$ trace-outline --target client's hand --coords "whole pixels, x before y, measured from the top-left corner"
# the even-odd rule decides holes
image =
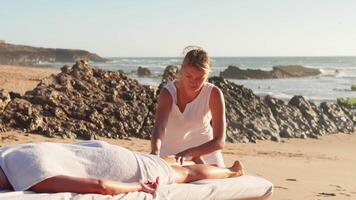
[[[142,187],[141,191],[155,195],[158,189],[159,183],[159,177],[157,177],[155,181],[149,181],[149,180],[145,182],[139,182],[141,183],[141,187]]]

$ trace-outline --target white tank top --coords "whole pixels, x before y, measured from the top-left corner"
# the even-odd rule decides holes
[[[191,102],[186,105],[183,114],[177,105],[177,91],[174,82],[169,82],[163,87],[168,90],[172,97],[173,101],[171,111],[169,115],[165,133],[162,139],[162,144],[160,152],[160,156],[165,156],[174,155],[186,149],[200,145],[213,139],[213,131],[210,122],[212,118],[209,105],[209,102],[211,91],[214,85],[206,82],[197,97]],[[209,164],[216,164],[220,167],[224,167],[224,164],[222,154],[220,150],[219,150],[203,156],[202,157],[204,161]]]

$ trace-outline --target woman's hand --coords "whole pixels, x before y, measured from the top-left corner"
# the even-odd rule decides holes
[[[192,148],[188,148],[190,149],[187,149],[176,154],[175,156],[176,162],[179,162],[181,166],[182,164],[183,166],[184,161],[187,160],[194,159],[193,152]]]
[[[158,148],[155,148],[153,146],[151,151],[150,154],[155,155],[159,155],[159,152]]]

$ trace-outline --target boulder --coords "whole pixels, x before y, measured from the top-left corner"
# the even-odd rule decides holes
[[[300,65],[277,65],[279,66],[274,66],[272,72],[277,78],[282,78],[287,77],[285,78],[292,77],[297,77],[316,76],[322,73],[321,72],[319,69],[312,68],[308,68]],[[276,75],[279,74],[281,75]]]
[[[136,72],[138,76],[150,76],[152,74],[150,70],[147,68],[139,66]]]
[[[269,79],[274,78],[272,74],[268,71],[249,69],[244,70],[239,68],[240,67],[232,66],[228,66],[228,68],[221,72],[220,73],[220,77],[232,79]]]
[[[177,79],[179,72],[179,68],[177,66],[173,65],[168,65],[165,69],[163,74],[162,81],[163,84],[167,83],[176,79]]]
[[[299,65],[282,65],[278,66],[274,66],[272,71],[266,71],[258,69],[247,69],[245,70],[235,66],[230,66],[222,72],[220,74],[221,77],[233,79],[266,79],[287,78],[296,77],[315,76],[320,74],[321,73],[319,69],[309,68],[304,67]]]
[[[5,90],[4,89],[0,89],[0,116],[7,105],[11,100],[10,94]]]
[[[161,83],[158,88],[157,93],[158,91],[158,95],[161,89],[165,84],[178,78],[179,70],[179,68],[177,66],[173,65],[168,65],[165,69],[163,74]]]

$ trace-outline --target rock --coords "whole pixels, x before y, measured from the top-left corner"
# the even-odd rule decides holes
[[[65,65],[61,68],[61,72],[66,74],[70,74],[71,70],[71,67],[69,65]]]
[[[238,67],[234,66],[230,66],[222,72],[220,74],[221,77],[233,79],[266,79],[285,78],[296,77],[315,76],[320,74],[321,73],[319,69],[308,68],[298,65],[286,65],[284,66],[275,66],[274,65],[273,70],[269,71],[250,69],[243,70]]]
[[[71,67],[67,66],[62,67],[62,72],[44,79],[32,90],[27,92],[20,98],[16,98],[9,102],[3,114],[1,121],[10,129],[25,129],[29,132],[42,134],[51,137],[58,135],[66,137],[76,137],[86,139],[93,139],[99,136],[118,138],[124,138],[130,136],[149,139],[154,120],[153,113],[155,108],[156,100],[155,90],[150,87],[142,86],[135,80],[128,78],[124,73],[108,71],[92,67],[86,61],[79,61]]]
[[[311,68],[307,68],[303,66],[299,65],[281,65],[277,66],[274,66],[272,72],[275,76],[279,78],[290,77],[297,77],[316,76],[322,73],[320,71],[319,69]],[[277,75],[280,74],[282,75]]]
[[[328,133],[335,133],[337,132],[337,128],[335,124],[323,113],[321,111],[314,103],[307,101],[304,97],[300,96],[295,96],[289,101],[288,105],[297,108],[302,113],[303,117],[307,120],[310,127],[315,135],[318,136]]]
[[[221,89],[224,95],[226,108],[227,130],[227,141],[232,142],[246,142],[247,139],[250,142],[256,142],[256,140],[268,140],[279,141],[279,128],[277,123],[275,120],[271,111],[261,98],[254,94],[251,90],[239,85],[237,85],[220,77],[210,77],[209,81]]]
[[[311,135],[313,132],[307,121],[302,114],[298,108],[286,105],[282,100],[276,99],[268,95],[264,97],[264,101],[268,106],[271,110],[275,119],[279,126],[280,131],[279,134],[281,137],[288,138],[304,138],[307,136],[311,137]]]
[[[136,73],[137,73],[138,76],[150,76],[152,74],[150,70],[147,68],[146,68],[139,66]]]
[[[12,100],[16,98],[21,98],[21,94],[11,91],[9,93],[11,100]]]
[[[162,83],[164,83],[164,84],[174,80],[177,79],[179,73],[179,69],[178,67],[173,65],[170,65],[166,67],[164,71],[162,79]]]
[[[0,89],[0,116],[7,105],[11,100],[10,94],[5,90],[4,89]]]
[[[320,107],[323,113],[327,115],[330,120],[336,125],[337,129],[339,132],[348,133],[353,133],[354,131],[354,125],[353,121],[344,111],[339,105],[335,103],[330,103],[324,102],[320,104]]]
[[[172,65],[168,65],[165,69],[163,74],[161,83],[158,88],[157,92],[157,96],[158,95],[160,91],[165,84],[178,78],[179,70],[180,69],[176,66]]]
[[[120,72],[107,71],[93,67],[84,61],[79,61],[71,67],[67,66],[62,67],[61,73],[47,77],[40,82],[37,87],[21,96],[13,93],[0,90],[0,126],[0,132],[13,129],[22,130],[28,133],[36,133],[51,137],[57,136],[73,138],[95,139],[100,136],[118,139],[126,138],[130,136],[149,139],[155,122],[154,117],[156,111],[157,97],[157,90],[149,86],[144,86]],[[208,80],[222,90],[225,99],[227,128],[226,133],[228,142],[250,142],[255,143],[259,140],[270,140],[279,142],[281,138],[317,138],[321,135],[340,132],[347,133],[352,133],[356,124],[356,114],[348,107],[338,103],[322,103],[319,107],[300,96],[294,96],[286,105],[283,101],[267,96],[262,98],[254,94],[251,90],[219,77],[212,77]],[[167,82],[177,78],[178,66],[168,66],[165,71],[161,86]]]
[[[237,79],[269,79],[274,78],[270,72],[261,70],[255,70],[249,69],[245,70],[238,68],[240,67],[232,66],[227,66],[229,67],[222,72],[220,72],[220,76],[224,78]]]

